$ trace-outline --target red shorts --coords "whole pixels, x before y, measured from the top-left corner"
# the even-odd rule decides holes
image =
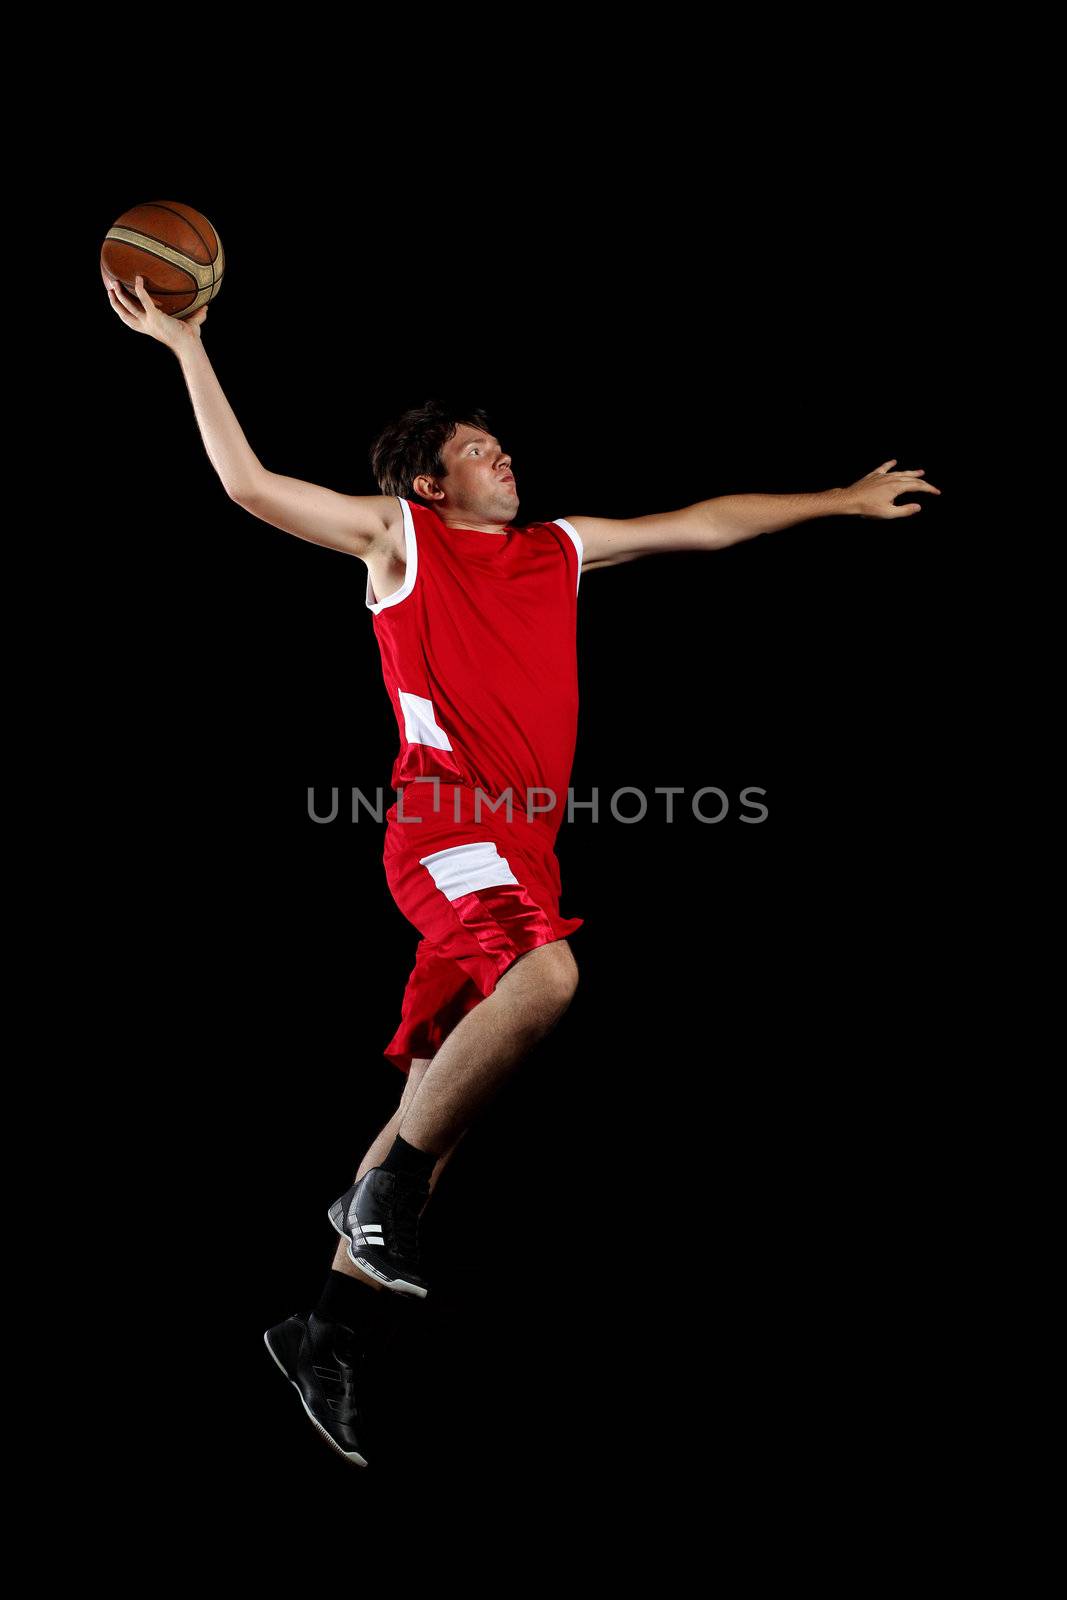
[[[388,812],[383,860],[390,892],[403,915],[422,934],[401,1004],[401,1024],[383,1054],[406,1074],[413,1058],[431,1058],[462,1017],[491,992],[513,961],[526,952],[574,933],[585,920],[559,915],[560,877],[553,836],[541,822],[528,823],[517,805],[510,824],[503,809],[495,815],[484,806],[479,820],[474,819],[472,791],[460,790],[460,821],[454,817],[454,784],[441,782],[437,812],[433,785],[409,785],[401,792],[404,816],[422,820],[398,822],[396,804]]]

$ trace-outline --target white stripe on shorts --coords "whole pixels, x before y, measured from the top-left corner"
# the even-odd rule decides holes
[[[504,884],[519,884],[507,860],[501,857],[493,841],[481,841],[438,850],[420,859],[420,863],[430,872],[438,889],[451,901],[474,890]]]

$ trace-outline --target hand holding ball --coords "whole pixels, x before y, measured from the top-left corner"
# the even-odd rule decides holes
[[[207,315],[208,307],[204,304],[188,318],[182,319],[159,310],[145,287],[143,277],[137,273],[135,280],[135,299],[129,297],[117,280],[106,278],[109,301],[124,323],[139,332],[148,334],[178,353],[190,339],[200,340],[200,328]]]
[[[153,202],[134,207],[122,215],[107,232],[101,251],[100,263],[111,306],[127,325],[151,336],[178,352],[191,337],[199,340],[209,303],[219,291],[224,271],[224,254],[218,234],[204,215],[180,202]]]

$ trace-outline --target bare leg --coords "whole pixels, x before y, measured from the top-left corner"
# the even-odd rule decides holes
[[[567,940],[558,940],[528,952],[512,963],[491,994],[480,1001],[454,1028],[432,1060],[414,1059],[398,1109],[379,1133],[360,1164],[356,1180],[385,1159],[398,1133],[418,1149],[440,1153],[429,1182],[431,1195],[442,1170],[479,1110],[489,1101],[515,1065],[556,1025],[574,995],[579,971]],[[348,1255],[346,1239],[339,1241],[332,1268],[358,1278],[378,1289],[385,1288],[355,1266]]]
[[[398,1108],[376,1137],[360,1163],[354,1182],[363,1176],[370,1168],[380,1165],[391,1149],[399,1131],[401,1119],[414,1100],[415,1092],[430,1063],[429,1059],[414,1058]],[[373,1280],[353,1263],[347,1253],[347,1239],[340,1239],[332,1265],[333,1269],[357,1278],[376,1289],[384,1290],[384,1286]],[[434,1168],[430,1180],[431,1195],[441,1173],[460,1141],[456,1139],[450,1148],[441,1155]]]
[[[426,1152],[448,1153],[511,1071],[539,1039],[552,1030],[572,1000],[578,981],[577,965],[567,940],[562,938],[525,953],[510,965],[491,994],[482,999],[452,1030],[417,1083],[409,1104],[405,1095],[398,1112],[398,1130],[407,1142]]]

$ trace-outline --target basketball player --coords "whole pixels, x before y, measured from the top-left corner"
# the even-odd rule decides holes
[[[166,344],[178,357],[208,454],[230,498],[267,524],[363,560],[367,569],[365,596],[399,733],[384,847],[386,879],[400,911],[422,934],[401,1004],[401,1022],[383,1053],[406,1077],[398,1108],[364,1155],[353,1183],[328,1210],[340,1241],[318,1304],[268,1330],[264,1340],[321,1434],[349,1461],[366,1466],[361,1373],[384,1297],[427,1295],[418,1248],[418,1218],[463,1134],[526,1052],[557,1025],[576,992],[578,970],[569,940],[584,919],[562,916],[556,841],[567,793],[577,729],[576,605],[582,574],[654,553],[714,549],[820,516],[846,514],[884,518],[913,515],[919,503],[894,504],[903,490],[940,493],[913,471],[892,473],[890,460],[851,486],[807,495],[728,495],[669,512],[616,521],[579,515],[519,526],[519,491],[511,458],[479,409],[460,414],[434,401],[407,411],[380,433],[370,455],[379,495],[354,496],[268,471],[254,454],[218,382],[200,338],[207,306],[185,322],[158,311],[139,277],[133,294],[108,279],[109,299],[123,323]]]

